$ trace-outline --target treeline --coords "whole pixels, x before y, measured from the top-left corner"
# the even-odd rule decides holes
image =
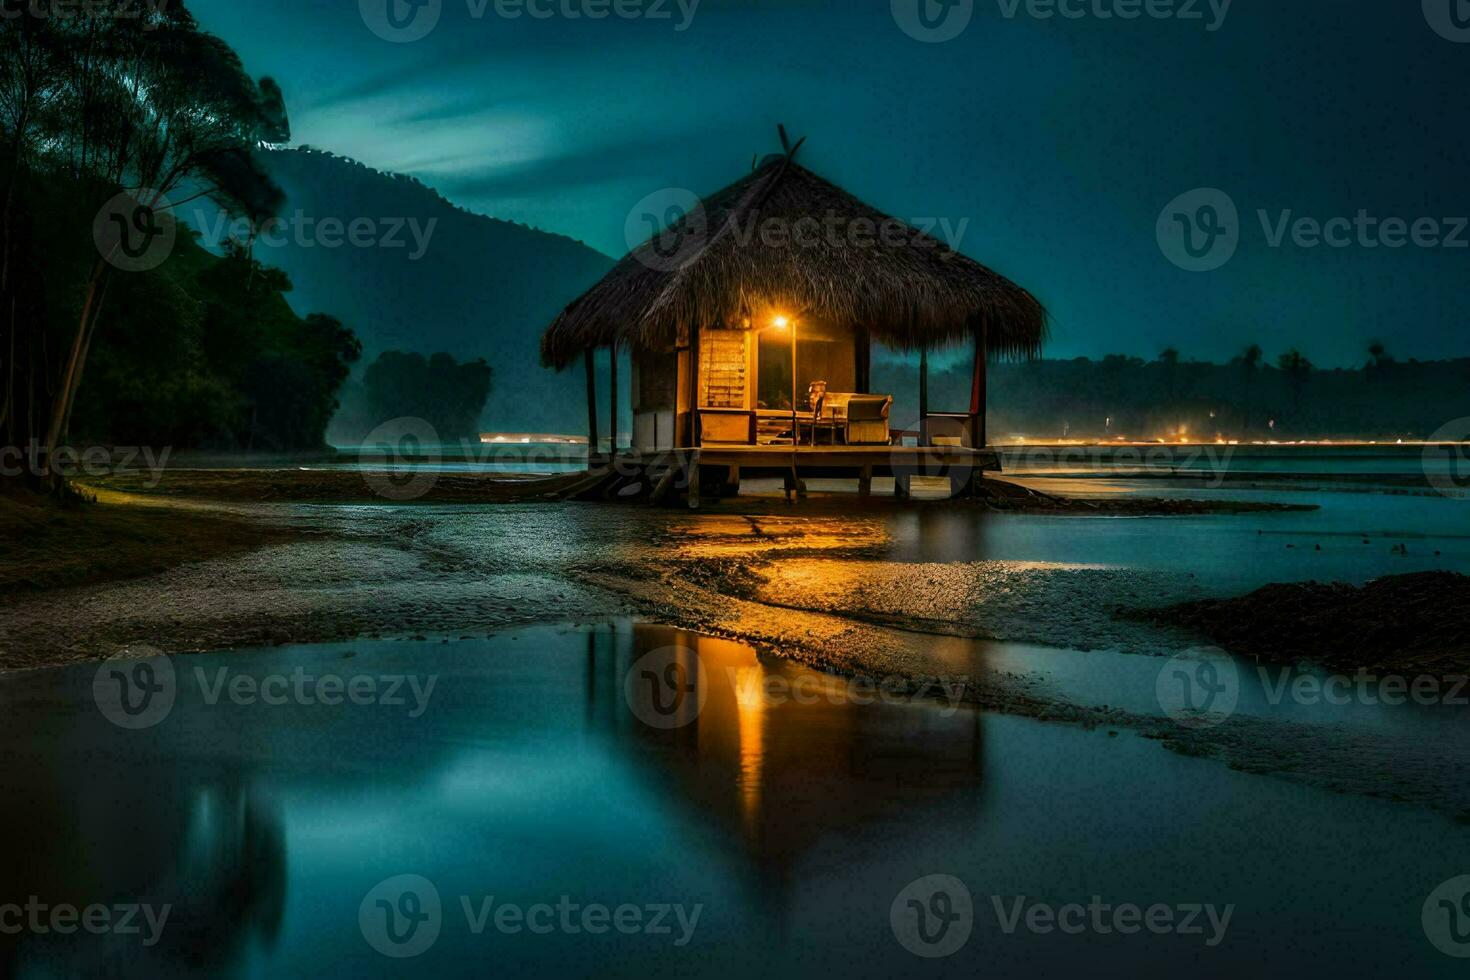
[[[1105,438],[1111,436],[1145,439],[1187,437],[1280,440],[1331,438],[1426,438],[1453,420],[1470,417],[1470,359],[1433,362],[1398,361],[1379,343],[1366,350],[1363,368],[1318,370],[1302,352],[1290,350],[1271,360],[1255,345],[1227,364],[1187,361],[1170,349],[1151,361],[1125,355],[993,365],[990,372],[990,432],[995,439],[1021,434],[1032,438]],[[931,406],[935,411],[965,408],[969,401],[970,365],[961,363],[943,371],[931,371]],[[912,385],[894,362],[875,366],[874,384]]]
[[[222,257],[211,255],[169,214],[169,208],[201,197],[257,228],[282,208],[285,195],[257,164],[258,148],[290,139],[282,92],[270,79],[252,80],[226,43],[201,31],[182,2],[73,4],[63,16],[41,16],[24,0],[0,1],[0,396],[0,437],[7,446],[38,443],[48,451],[79,440],[266,449],[317,448],[336,405],[335,395],[361,350],[351,332],[329,316],[298,317],[284,301],[291,283],[238,249]]]

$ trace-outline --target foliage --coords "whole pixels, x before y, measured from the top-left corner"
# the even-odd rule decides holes
[[[1152,362],[1115,354],[1098,361],[1084,358],[993,365],[990,370],[989,401],[992,438],[1124,437],[1145,439],[1189,437],[1292,440],[1306,438],[1426,438],[1454,418],[1470,416],[1470,359],[1436,362],[1382,360],[1359,369],[1319,369],[1301,351],[1288,351],[1272,366],[1254,344],[1229,364],[1160,360]],[[935,411],[962,409],[969,402],[970,364],[962,361],[943,371],[931,370],[931,405]],[[899,394],[898,415],[913,402],[917,383],[912,366],[894,359],[874,361],[873,389]]]
[[[449,354],[437,353],[427,358],[420,354],[388,350],[364,371],[359,397],[350,401],[340,421],[341,431],[349,438],[360,438],[381,424],[400,418],[415,418],[427,421],[444,441],[478,438],[480,418],[491,387],[492,369],[482,358],[459,363]]]
[[[210,256],[180,227],[176,246],[162,266],[146,273],[120,273],[93,241],[93,225],[104,205],[122,189],[149,189],[139,200],[150,206],[207,196],[228,213],[258,226],[282,206],[285,196],[255,160],[259,145],[290,139],[282,90],[270,79],[252,80],[228,44],[200,30],[181,0],[163,4],[78,4],[63,17],[30,16],[21,0],[0,0],[0,187],[4,200],[0,220],[0,435],[7,445],[37,441],[54,448],[73,429],[95,440],[282,449],[319,446],[339,388],[360,350],[349,332],[330,317],[297,318],[283,299],[291,283],[243,255]]]

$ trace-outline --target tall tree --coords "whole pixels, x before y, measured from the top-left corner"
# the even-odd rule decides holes
[[[228,212],[258,222],[280,206],[282,194],[248,157],[260,143],[279,140],[287,128],[280,90],[270,81],[258,84],[246,74],[237,56],[222,40],[201,32],[182,2],[144,7],[138,17],[124,18],[83,6],[66,22],[67,93],[75,111],[58,144],[75,167],[81,189],[100,208],[120,184],[140,188],[138,204],[145,212],[159,209],[177,192],[209,197]],[[111,254],[98,255],[86,280],[78,321],[52,405],[45,441],[49,459],[64,436],[116,254],[115,245]]]
[[[1292,348],[1278,357],[1278,367],[1286,376],[1293,394],[1293,409],[1295,415],[1300,416],[1301,394],[1314,369],[1312,362],[1298,349]]]
[[[1231,362],[1242,374],[1241,389],[1243,394],[1242,405],[1242,433],[1249,433],[1252,428],[1256,397],[1256,391],[1259,374],[1265,356],[1262,348],[1257,344],[1250,344]]]

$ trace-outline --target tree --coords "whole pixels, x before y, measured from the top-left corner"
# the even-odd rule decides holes
[[[382,354],[365,372],[363,382],[371,424],[375,426],[394,419],[408,417],[422,419],[430,424],[442,439],[477,438],[480,431],[479,422],[490,389],[492,370],[483,358],[458,364],[450,354],[437,353],[426,359],[422,354],[389,351]]]
[[[1301,394],[1314,369],[1312,362],[1298,349],[1292,348],[1278,357],[1278,367],[1286,376],[1293,394],[1293,414],[1300,415]]]
[[[169,196],[185,188],[195,197],[208,196],[227,211],[258,223],[280,206],[284,196],[250,159],[250,152],[262,142],[280,139],[288,130],[279,88],[268,79],[258,84],[245,73],[237,56],[222,40],[201,32],[182,3],[144,6],[137,17],[121,17],[84,5],[54,28],[53,46],[65,67],[60,96],[67,110],[47,152],[72,162],[82,196],[99,207],[122,185],[145,189],[139,207],[156,211]],[[65,434],[111,272],[113,255],[98,255],[86,280],[76,327],[52,406],[45,442],[49,459]]]
[[[1366,367],[1368,375],[1376,379],[1381,379],[1385,373],[1395,362],[1395,358],[1390,354],[1382,341],[1374,339],[1370,342],[1367,349],[1370,359]]]
[[[1243,397],[1242,414],[1242,424],[1243,432],[1248,433],[1252,428],[1258,378],[1260,369],[1265,357],[1263,349],[1257,344],[1250,344],[1231,363],[1241,372]]]

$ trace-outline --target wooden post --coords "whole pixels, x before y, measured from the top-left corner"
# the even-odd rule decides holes
[[[871,339],[869,331],[865,328],[859,328],[855,333],[854,341],[855,347],[855,391],[862,394],[871,393]]]
[[[697,448],[700,444],[700,437],[698,413],[700,401],[699,381],[700,371],[700,359],[699,355],[700,333],[697,325],[690,332],[689,363],[690,367],[689,390],[689,403],[688,410],[689,416],[688,447]]]
[[[586,350],[585,359],[585,370],[588,413],[588,450],[589,466],[593,456],[597,454],[599,447],[595,382],[595,372],[594,349],[590,347]]]
[[[873,473],[873,468],[872,464],[865,464],[860,469],[858,481],[858,490],[859,498],[866,500],[871,496]]]
[[[970,409],[971,441],[971,449],[982,450],[987,446],[988,376],[988,335],[986,323],[982,321],[975,332],[975,346]]]
[[[690,509],[697,509],[700,505],[700,468],[698,451],[690,451],[688,458],[688,505]]]
[[[610,420],[609,424],[610,446],[609,459],[617,458],[618,399],[618,357],[617,344],[615,340],[609,345],[610,357]]]
[[[919,445],[925,447],[928,443],[928,424],[929,406],[927,346],[921,348],[921,356],[919,370]]]

